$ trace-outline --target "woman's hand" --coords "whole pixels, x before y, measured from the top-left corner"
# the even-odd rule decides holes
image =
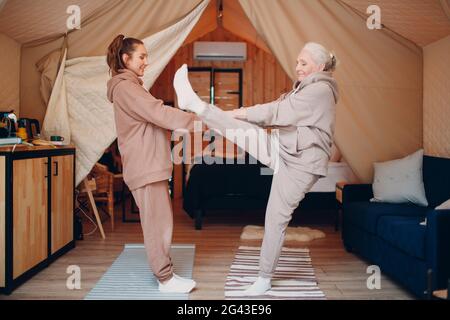
[[[240,108],[229,111],[226,111],[227,114],[234,118],[239,119],[245,120],[247,118],[246,115],[246,109],[244,108]]]

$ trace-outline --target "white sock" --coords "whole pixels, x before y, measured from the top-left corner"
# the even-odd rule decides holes
[[[164,293],[189,293],[195,287],[196,283],[194,280],[182,278],[178,276],[174,275],[165,283],[164,284],[158,281],[159,285],[159,290]]]
[[[206,108],[205,103],[197,95],[192,88],[188,78],[188,74],[187,65],[183,64],[177,71],[175,74],[173,83],[177,96],[178,104],[181,109],[192,111],[200,115]]]
[[[196,282],[192,279],[186,278],[184,278],[174,273],[173,272],[173,276],[179,280],[193,284],[195,287]]]
[[[267,291],[271,289],[271,278],[258,277],[256,281],[247,289],[244,291],[244,295],[251,296],[261,295],[265,293]]]

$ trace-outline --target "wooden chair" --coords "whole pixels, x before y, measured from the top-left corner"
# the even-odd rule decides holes
[[[84,179],[82,184],[78,187],[79,193],[77,199],[78,203],[76,204],[79,208],[84,206],[82,198],[87,198],[88,203],[89,203],[95,217],[100,232],[103,239],[106,239],[102,224],[93,195],[93,193],[96,189],[95,179],[90,179],[89,176]]]
[[[110,216],[111,222],[111,227],[114,231],[114,174],[110,172],[106,166],[99,163],[96,163],[91,171],[90,176],[95,179],[96,189],[92,192],[94,199],[96,203],[100,202],[106,204],[106,213]]]

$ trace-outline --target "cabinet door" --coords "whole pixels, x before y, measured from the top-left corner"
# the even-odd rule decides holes
[[[51,255],[66,245],[74,239],[73,228],[73,223],[74,217],[73,215],[74,171],[73,161],[74,157],[73,155],[67,155],[63,156],[56,156],[51,158],[51,233]]]
[[[5,195],[6,184],[5,157],[1,155],[0,160],[0,287],[5,287],[5,281],[6,251],[6,218],[5,220],[6,212],[6,193]]]
[[[49,158],[31,158],[33,159],[13,160],[13,278],[16,278],[48,257],[48,180],[47,176],[48,166],[47,162]]]

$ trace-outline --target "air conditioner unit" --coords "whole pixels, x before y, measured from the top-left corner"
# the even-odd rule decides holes
[[[198,41],[194,43],[194,60],[215,60],[238,61],[245,61],[247,57],[246,42],[208,42]]]

